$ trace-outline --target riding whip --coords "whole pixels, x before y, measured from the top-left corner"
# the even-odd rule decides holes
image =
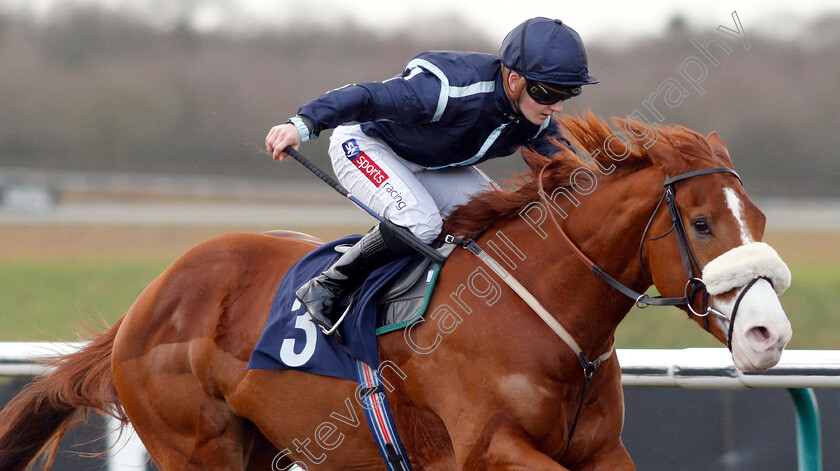
[[[439,265],[444,265],[445,258],[438,252],[430,246],[417,238],[409,229],[395,224],[381,216],[366,205],[354,196],[338,182],[324,172],[300,153],[289,145],[284,151],[343,196],[347,198],[359,207],[393,231],[395,235],[410,247]]]

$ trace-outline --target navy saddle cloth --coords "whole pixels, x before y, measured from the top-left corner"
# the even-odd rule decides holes
[[[299,287],[331,266],[342,255],[336,248],[355,244],[362,237],[355,234],[326,244],[309,253],[293,265],[278,287],[266,325],[248,364],[248,369],[264,369],[273,370],[294,369],[305,372],[357,381],[356,360],[362,361],[375,368],[379,366],[376,335],[405,327],[416,321],[421,316],[440,267],[418,255],[406,257],[390,263],[374,271],[357,292],[343,302],[352,302],[351,310],[339,328],[346,343],[338,344],[332,336],[325,336],[293,294]],[[444,252],[451,252],[452,246]]]

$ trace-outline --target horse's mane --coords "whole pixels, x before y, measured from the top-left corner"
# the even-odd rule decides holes
[[[648,128],[657,130],[656,141],[667,146],[681,154],[686,163],[697,160],[715,160],[714,153],[705,137],[682,126],[645,125],[639,122],[615,118],[611,120],[621,131],[614,130],[608,123],[591,112],[582,115],[568,116],[558,119],[566,137],[579,154],[574,153],[555,138],[549,138],[561,150],[550,156],[544,156],[523,147],[522,152],[530,170],[513,178],[509,183],[513,187],[487,190],[472,197],[469,202],[457,208],[445,221],[442,233],[464,236],[472,235],[498,221],[518,215],[527,205],[540,199],[538,178],[543,166],[543,188],[548,192],[560,187],[570,188],[570,177],[577,168],[584,167],[597,173],[596,165],[606,168],[616,167],[609,177],[618,178],[657,164],[654,153],[643,144],[651,145],[640,137]]]

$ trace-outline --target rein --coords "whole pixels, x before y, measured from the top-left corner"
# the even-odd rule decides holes
[[[688,279],[683,297],[653,297],[639,293],[607,274],[586,255],[577,246],[569,237],[558,222],[553,212],[548,210],[551,219],[558,231],[577,257],[599,277],[618,291],[636,301],[637,307],[642,308],[650,306],[686,306],[689,312],[704,319],[704,329],[710,331],[709,318],[710,314],[728,323],[727,336],[727,347],[732,352],[732,337],[735,319],[742,299],[760,278],[766,280],[773,286],[773,281],[765,276],[757,276],[743,288],[737,299],[730,317],[712,307],[709,302],[710,296],[705,283],[702,279],[702,270],[691,245],[676,202],[675,183],[698,176],[721,173],[733,174],[741,183],[741,178],[734,170],[724,167],[718,167],[688,172],[672,177],[665,177],[663,194],[655,208],[643,232],[639,248],[639,264],[644,275],[649,277],[642,259],[643,246],[651,225],[663,202],[667,203],[672,223],[671,228],[663,234],[650,240],[654,240],[664,237],[672,232],[676,234],[681,260]],[[543,174],[549,163],[539,171],[539,194],[543,203],[547,206],[551,206],[543,185]],[[692,301],[699,292],[701,296],[703,309],[699,312],[694,309]]]
[[[513,290],[534,311],[577,356],[585,373],[591,376],[600,364],[609,358],[614,350],[614,345],[605,353],[591,362],[586,354],[572,336],[527,289],[500,264],[488,254],[473,240],[465,240],[446,234],[444,242],[456,244],[468,250],[483,262]]]
[[[710,296],[702,279],[702,270],[689,241],[676,200],[674,184],[696,176],[721,173],[729,173],[741,180],[739,175],[732,169],[721,167],[694,171],[667,178],[664,183],[664,191],[645,228],[639,247],[639,262],[643,273],[648,276],[642,261],[642,249],[651,225],[663,202],[667,203],[673,226],[664,234],[653,239],[664,237],[672,232],[676,233],[681,260],[688,279],[683,297],[652,297],[634,290],[606,273],[574,243],[556,219],[553,211],[547,210],[557,230],[573,252],[589,269],[608,284],[629,298],[634,299],[638,307],[657,306],[686,306],[690,312],[705,319],[705,329],[709,330],[708,314],[712,314],[729,322],[727,343],[730,350],[732,330],[740,301],[757,280],[765,277],[756,278],[743,289],[736,302],[731,318],[711,307],[708,301]],[[576,355],[583,369],[584,379],[581,396],[573,422],[570,428],[566,445],[558,461],[564,457],[569,448],[578,423],[587,392],[594,374],[600,365],[610,358],[615,349],[614,342],[606,353],[591,361],[572,336],[539,302],[536,298],[501,265],[475,243],[475,239],[465,240],[447,234],[444,241],[458,245],[474,254],[523,299]],[[544,190],[543,176],[548,164],[541,169],[538,177],[539,193],[542,202],[549,208],[553,206]],[[702,293],[703,307],[702,312],[695,311],[691,302],[698,293]]]
[[[635,300],[638,307],[643,308],[651,305],[658,306],[678,306],[687,305],[691,312],[702,317],[711,314],[724,316],[708,305],[708,294],[705,289],[705,285],[700,278],[702,273],[693,250],[688,240],[687,235],[676,201],[674,187],[675,183],[697,176],[718,173],[730,173],[740,180],[740,176],[732,169],[722,167],[700,170],[686,173],[666,179],[663,185],[665,189],[661,198],[647,224],[642,237],[639,250],[640,266],[644,274],[648,275],[641,260],[642,248],[645,238],[654,218],[659,211],[663,202],[667,202],[672,222],[672,227],[667,233],[658,237],[663,237],[672,231],[676,231],[681,258],[688,279],[685,296],[679,297],[665,297],[657,296],[653,297],[637,292],[614,278],[605,272],[574,243],[560,225],[552,211],[547,211],[553,223],[560,234],[578,258],[601,279],[626,296]],[[539,177],[539,194],[543,203],[550,208],[553,204],[548,199],[543,184],[543,175],[549,163],[540,170]],[[704,303],[704,312],[699,313],[694,310],[690,302],[700,289],[703,293]]]
[[[641,308],[651,305],[662,306],[677,306],[686,305],[691,312],[704,318],[705,330],[709,330],[708,314],[712,314],[730,321],[727,344],[731,352],[731,336],[738,305],[746,292],[758,279],[753,280],[742,292],[737,301],[731,320],[708,304],[709,295],[705,283],[701,280],[702,271],[688,239],[686,230],[676,203],[674,183],[697,176],[719,173],[729,173],[741,180],[739,175],[734,170],[727,168],[713,168],[689,172],[668,178],[664,182],[664,191],[646,226],[640,243],[639,256],[641,269],[647,276],[641,256],[643,245],[648,231],[663,202],[667,202],[672,222],[672,228],[660,237],[663,237],[672,231],[676,231],[681,258],[688,279],[684,297],[653,297],[635,291],[606,273],[574,243],[558,222],[551,208],[552,204],[548,199],[543,184],[543,175],[550,162],[540,170],[538,181],[540,197],[556,228],[576,256],[596,275],[618,291],[636,301],[636,305]],[[595,368],[590,371],[584,367],[585,379],[578,408],[571,428],[566,446],[560,460],[565,455],[569,448],[577,425],[588,388]],[[704,310],[702,314],[695,311],[692,306],[692,301],[697,292],[702,292]]]
[[[758,280],[762,279],[768,281],[773,287],[773,281],[769,278],[765,276],[761,276],[751,280],[743,289],[738,296],[734,305],[729,325],[727,336],[727,346],[730,351],[732,350],[732,336],[735,320],[740,304],[748,291]]]
[[[480,247],[476,243],[474,239],[464,240],[451,235],[445,235],[445,242],[456,244],[468,250],[481,260],[515,292],[560,338],[576,355],[583,369],[584,379],[581,396],[573,422],[570,428],[566,445],[560,460],[565,455],[569,448],[580,417],[585,398],[594,374],[601,364],[609,359],[615,350],[614,340],[608,350],[593,361],[591,361],[572,336],[524,286],[520,283],[503,267]]]

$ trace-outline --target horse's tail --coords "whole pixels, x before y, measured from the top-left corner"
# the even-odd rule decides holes
[[[64,434],[82,422],[75,419],[80,411],[86,408],[92,408],[112,416],[126,424],[127,420],[116,393],[111,366],[111,355],[114,342],[121,320],[117,322],[112,328],[77,352],[49,359],[45,363],[54,368],[50,373],[40,377],[25,387],[0,413],[0,471],[24,471],[36,458],[43,457],[46,463],[44,469],[48,469],[52,464],[60,441]]]

